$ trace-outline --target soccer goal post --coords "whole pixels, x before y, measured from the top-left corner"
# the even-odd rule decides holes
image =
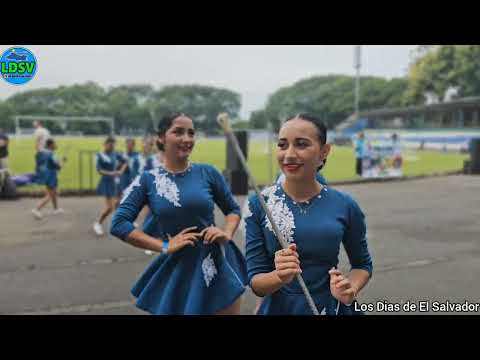
[[[115,122],[113,117],[93,116],[54,116],[32,115],[14,115],[15,125],[15,133],[18,138],[21,134],[21,120],[36,121],[52,121],[59,122],[63,127],[65,129],[68,123],[74,121],[97,122],[107,122],[110,126],[110,131],[111,135],[114,135],[115,127]]]

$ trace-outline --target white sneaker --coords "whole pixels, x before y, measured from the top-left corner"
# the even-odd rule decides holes
[[[64,209],[60,208],[55,209],[52,213],[52,215],[64,214],[63,213],[65,212]]]
[[[153,255],[154,253],[153,252],[149,250],[145,250],[145,254],[148,255]]]
[[[96,234],[96,235],[101,236],[105,235],[104,234],[104,232],[101,224],[97,222],[96,221],[93,225],[93,229]]]
[[[38,210],[36,209],[32,209],[31,211],[35,218],[38,219],[42,219],[43,217],[42,213]]]

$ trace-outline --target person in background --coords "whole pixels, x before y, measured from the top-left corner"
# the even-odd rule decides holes
[[[124,171],[120,177],[120,187],[122,193],[132,182],[140,173],[141,164],[140,155],[139,153],[135,151],[135,138],[126,138],[126,147],[127,151],[123,154],[124,160],[123,160],[127,165]]]
[[[8,152],[9,138],[2,128],[0,128],[0,169],[8,169],[8,157],[9,153]]]
[[[358,133],[358,137],[354,143],[355,154],[356,160],[356,173],[358,176],[362,176],[363,166],[363,158],[365,154],[365,136],[363,132]]]
[[[97,194],[102,195],[105,199],[105,206],[98,219],[93,225],[94,232],[99,236],[103,236],[104,233],[102,225],[106,218],[115,210],[118,205],[121,193],[120,182],[120,177],[128,166],[123,156],[119,153],[115,151],[115,138],[109,136],[104,143],[104,152],[97,153],[96,160],[96,166],[98,173],[102,176],[97,187]]]
[[[394,133],[391,138],[392,142],[393,163],[393,168],[396,169],[401,169],[403,164],[402,152],[401,145],[398,139],[398,134]]]
[[[8,175],[8,148],[9,140],[8,136],[4,133],[3,129],[0,129],[0,191],[4,185],[5,180]]]
[[[50,133],[48,129],[44,128],[41,122],[36,120],[33,123],[35,130],[33,135],[35,140],[35,162],[36,166],[35,171],[35,182],[44,186],[46,177],[46,162],[48,155],[45,148],[46,142],[50,137]]]
[[[45,156],[45,166],[43,182],[46,187],[46,192],[44,197],[38,204],[36,208],[32,209],[32,213],[36,219],[41,219],[43,216],[40,210],[51,200],[54,209],[53,214],[55,215],[64,213],[63,209],[58,207],[57,197],[58,195],[57,191],[58,185],[58,171],[62,168],[62,163],[56,158],[55,153],[57,146],[55,140],[51,138],[46,141],[45,147],[46,146],[45,150],[42,150]],[[63,162],[65,162],[67,158],[63,158]]]
[[[140,156],[140,175],[145,171],[150,171],[159,167],[163,164],[163,156],[164,158],[163,148],[159,147],[155,136],[148,135],[143,138],[143,152]],[[148,206],[149,205],[145,205],[137,218],[144,219],[143,224],[144,225],[148,224],[151,221],[153,221],[152,215]],[[152,255],[155,253],[150,250],[144,250],[145,255]],[[157,152],[154,151],[154,144],[157,144]]]
[[[37,153],[45,149],[46,142],[50,137],[51,136],[49,130],[44,127],[43,126],[41,122],[36,120],[37,121],[34,121],[33,125],[35,129],[34,133],[35,143],[35,149]]]
[[[148,159],[150,158],[153,152],[153,145],[154,147],[153,137],[150,135],[146,135],[142,140],[142,151],[139,156],[140,164],[140,168],[139,170],[140,174],[144,172],[146,170],[147,164]]]

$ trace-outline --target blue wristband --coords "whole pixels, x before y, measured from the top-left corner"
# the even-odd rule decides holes
[[[163,253],[167,254],[168,246],[168,241],[163,241],[163,245],[162,247]]]

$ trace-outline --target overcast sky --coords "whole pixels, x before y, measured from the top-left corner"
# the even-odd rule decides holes
[[[338,74],[354,74],[353,63],[353,45],[313,45],[309,46],[291,45],[272,46],[258,45],[219,45],[211,46],[199,45],[111,46],[61,45],[54,46],[24,45],[35,53],[39,65],[35,78],[25,85],[15,86],[0,80],[0,98],[5,98],[17,92],[44,87],[53,87],[93,81],[103,86],[146,83],[158,88],[165,85],[176,84],[198,84],[228,88],[242,94],[242,116],[246,119],[251,111],[262,108],[265,104],[269,95],[281,86],[288,86],[301,79],[315,75]],[[405,76],[410,59],[410,53],[417,45],[363,45],[362,50],[362,74],[387,77],[388,78]],[[14,45],[0,45],[1,52]]]

